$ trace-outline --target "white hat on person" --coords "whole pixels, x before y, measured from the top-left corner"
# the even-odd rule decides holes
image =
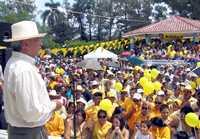
[[[164,96],[165,94],[165,92],[161,90],[156,93],[158,97],[159,96]]]
[[[184,89],[187,90],[192,90],[192,86],[190,85],[186,85]]]
[[[53,96],[57,96],[58,95],[56,91],[57,90],[50,90],[49,95]]]
[[[141,100],[142,99],[142,95],[140,93],[136,93],[133,95],[133,99]]]
[[[82,91],[80,92],[84,91],[83,87],[81,85],[77,85],[77,86],[76,90],[78,91]]]
[[[36,23],[32,21],[23,21],[16,23],[11,26],[12,38],[8,39],[5,39],[4,42],[16,42],[18,41],[31,39],[36,38],[41,38],[45,36],[47,34],[45,33],[39,33],[39,31],[38,31]]]
[[[138,88],[136,92],[139,93],[143,93],[145,91],[143,89],[139,88],[139,90]]]
[[[77,103],[80,102],[86,105],[87,105],[87,103],[85,99],[81,98],[77,100]]]

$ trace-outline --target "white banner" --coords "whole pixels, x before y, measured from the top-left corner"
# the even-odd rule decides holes
[[[183,65],[187,63],[183,60],[144,60],[144,65]]]

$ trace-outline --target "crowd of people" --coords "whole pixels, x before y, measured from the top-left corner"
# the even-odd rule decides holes
[[[65,56],[61,53],[54,55],[47,50],[45,55],[36,57],[38,70],[45,81],[49,94],[51,100],[57,99],[64,104],[63,108],[54,112],[52,117],[45,126],[48,135],[52,137],[59,136],[64,137],[64,139],[126,139],[200,139],[200,129],[198,127],[192,127],[185,122],[185,118],[188,113],[195,113],[200,116],[200,78],[191,71],[196,68],[196,64],[200,59],[200,43],[193,43],[188,40],[180,41],[165,41],[157,39],[149,43],[144,41],[136,42],[130,46],[131,55],[139,57],[142,59],[161,59],[184,60],[185,64],[170,65],[172,64],[158,65],[145,65],[137,66],[130,63],[128,61],[118,60],[119,67],[111,67],[106,64],[107,59],[103,59],[99,60],[102,66],[102,70],[95,71],[90,69],[84,69],[76,64],[82,60],[82,57],[72,57],[68,55]],[[152,92],[148,94],[139,80],[145,76],[145,71],[150,71],[155,68],[159,73],[155,78],[150,77],[150,82],[159,82],[161,86],[159,89],[154,87]],[[111,102],[112,108],[102,107],[102,102],[106,102],[107,106]]]
[[[200,114],[200,87],[199,68],[194,69],[200,65],[199,42],[184,40],[169,41],[156,39],[151,41],[147,37],[142,41],[136,41],[129,46],[126,46],[124,50],[128,51],[128,55],[133,57],[121,58],[119,54],[118,60],[106,59],[99,59],[89,65],[97,68],[93,68],[84,66],[88,61],[82,61],[84,56],[72,54],[75,51],[67,51],[71,49],[65,49],[67,53],[51,53],[51,50],[47,50],[45,54],[37,56],[42,44],[42,39],[47,33],[39,33],[35,22],[31,21],[21,21],[11,26],[12,37],[3,41],[12,43],[13,52],[4,69],[3,74],[0,70],[0,87],[1,97],[3,96],[1,116],[5,114],[7,125],[8,139],[44,139],[53,138],[76,139],[200,139],[200,122],[199,118]],[[165,63],[160,62],[156,63],[140,62],[143,60],[165,60]],[[183,61],[181,62],[172,62],[167,60]],[[134,57],[136,62],[130,60]],[[1,122],[1,128],[3,123]]]

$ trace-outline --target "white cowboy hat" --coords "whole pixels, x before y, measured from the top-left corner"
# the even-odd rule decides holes
[[[32,21],[22,21],[17,23],[16,23],[11,26],[12,36],[13,37],[9,39],[5,39],[4,42],[14,42],[24,40],[35,38],[40,38],[45,36],[47,34],[45,33],[39,33],[37,27],[36,23]]]

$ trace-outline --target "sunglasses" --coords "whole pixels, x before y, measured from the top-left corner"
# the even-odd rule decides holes
[[[106,117],[106,115],[102,115],[104,116],[98,116],[99,119],[105,119]]]
[[[147,110],[149,108],[145,107],[142,107],[142,109]]]

